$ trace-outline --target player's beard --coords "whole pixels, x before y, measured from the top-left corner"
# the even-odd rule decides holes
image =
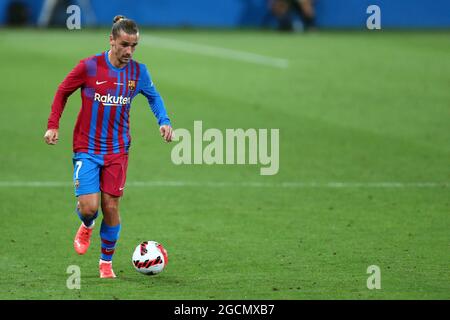
[[[121,64],[127,65],[130,60],[131,60],[132,56],[132,55],[127,56],[127,55],[120,52],[121,51],[116,49],[118,48],[112,48],[117,50],[112,50],[112,54],[115,56],[117,61]],[[128,56],[128,60],[127,58]]]
[[[119,60],[121,63],[126,64],[131,60],[131,56],[132,55],[128,56],[123,55]]]

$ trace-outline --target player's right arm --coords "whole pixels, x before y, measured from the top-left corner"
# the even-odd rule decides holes
[[[76,90],[84,85],[86,77],[86,66],[83,60],[79,62],[79,63],[65,78],[59,86],[55,95],[53,101],[50,114],[47,125],[47,130],[44,136],[44,139],[47,144],[53,145],[57,143],[58,137],[59,121],[67,101],[68,97]]]
[[[50,145],[55,145],[58,141],[59,138],[57,137],[59,136],[58,129],[47,129],[46,134],[45,132],[44,138],[45,142]]]

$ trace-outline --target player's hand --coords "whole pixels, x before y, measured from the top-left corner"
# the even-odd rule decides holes
[[[171,142],[174,136],[173,130],[171,126],[169,125],[164,125],[160,126],[160,131],[161,135],[166,142]]]
[[[58,141],[58,129],[50,129],[48,130],[47,130],[44,136],[44,139],[47,144],[51,145],[55,145]]]

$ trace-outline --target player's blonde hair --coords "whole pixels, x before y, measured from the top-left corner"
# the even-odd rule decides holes
[[[123,31],[128,34],[135,34],[139,33],[138,27],[134,20],[129,19],[122,15],[116,15],[113,20],[113,24],[111,32],[113,38],[117,38],[117,37],[120,33],[120,31]]]

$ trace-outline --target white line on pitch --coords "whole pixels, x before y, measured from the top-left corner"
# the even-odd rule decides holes
[[[161,48],[170,49],[183,52],[204,55],[213,57],[229,59],[241,61],[285,69],[290,65],[288,59],[270,57],[249,52],[213,46],[172,39],[153,36],[147,36],[139,42],[148,46],[153,46]]]
[[[259,182],[230,182],[208,181],[204,182],[188,181],[130,181],[126,183],[126,187],[211,187],[215,188],[232,187],[274,188],[350,188],[450,188],[450,182],[275,182],[271,183]],[[0,181],[0,187],[6,188],[19,187],[33,187],[37,188],[48,187],[71,187],[74,185],[70,182],[50,181]]]

